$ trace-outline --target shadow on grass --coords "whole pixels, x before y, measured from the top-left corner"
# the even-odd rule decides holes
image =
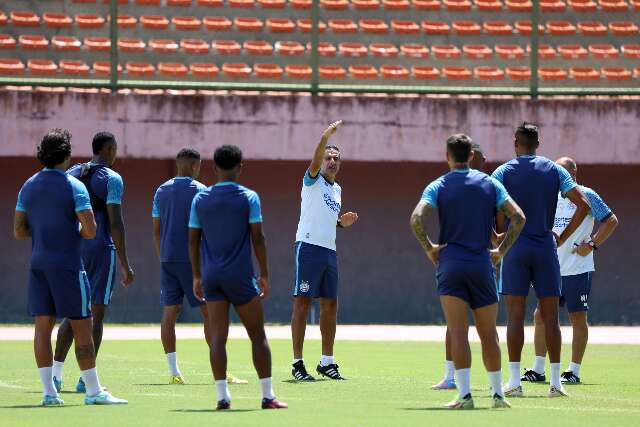
[[[198,384],[191,383],[183,384],[178,386],[174,384],[160,383],[136,383],[138,384],[133,384],[131,385],[138,386],[159,386],[174,387],[178,387],[199,386],[214,386],[214,384],[210,383],[196,383]]]
[[[53,406],[45,407],[40,404],[31,404],[27,405],[16,405],[4,406],[0,406],[0,409],[25,409],[42,408],[46,409],[59,408],[66,408],[79,406],[81,405],[68,405],[68,404],[57,406]]]
[[[453,410],[445,407],[439,406],[435,407],[426,407],[404,408],[399,408],[400,410],[409,411],[441,411],[458,412],[455,410]],[[478,407],[480,408],[476,408],[469,410],[464,410],[461,412],[472,411],[484,410],[488,410],[491,408],[483,407]]]
[[[257,409],[235,409],[218,411],[214,409],[178,409],[174,410],[170,410],[169,412],[184,413],[231,413],[250,412],[254,412],[259,410]]]
[[[327,379],[323,378],[321,378],[313,381],[302,381],[293,379],[283,380],[282,381],[283,383],[296,384],[310,384],[328,381],[336,381],[334,380]],[[347,381],[347,379],[342,379],[344,380],[339,380],[342,381]]]

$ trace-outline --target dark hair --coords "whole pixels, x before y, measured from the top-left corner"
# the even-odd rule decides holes
[[[446,142],[447,152],[451,154],[455,162],[463,163],[464,162],[468,162],[470,154],[472,150],[472,141],[470,137],[464,134],[454,134],[449,137]]]
[[[325,150],[331,149],[336,151],[340,152],[340,150],[338,146],[334,145],[326,145],[325,148]]]
[[[104,147],[110,144],[116,144],[116,140],[114,135],[111,132],[99,132],[93,137],[92,144],[92,150],[94,155],[98,154],[102,151]]]
[[[195,160],[200,160],[201,158],[200,154],[197,150],[190,148],[183,148],[177,153],[176,160],[184,159]]]
[[[535,148],[538,144],[538,126],[532,123],[524,122],[516,130],[515,134],[517,138],[526,144],[528,148]]]
[[[222,145],[215,150],[214,155],[214,161],[217,166],[221,169],[226,170],[230,170],[232,169],[242,162],[242,151],[238,146],[234,145]]]
[[[71,155],[71,133],[65,129],[54,128],[46,133],[37,149],[37,159],[46,167],[51,168],[64,162],[66,158]]]

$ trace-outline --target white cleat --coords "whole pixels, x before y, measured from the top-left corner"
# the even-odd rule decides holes
[[[94,396],[85,396],[85,405],[109,405],[126,404],[129,402],[126,400],[117,398],[112,395],[107,391],[103,389],[101,392]]]
[[[523,390],[521,385],[513,387],[510,387],[508,384],[503,387],[504,396],[507,397],[522,397],[523,395]]]
[[[549,390],[548,397],[553,398],[560,397],[564,397],[568,396],[568,394],[562,384],[559,388],[554,386],[551,386]]]

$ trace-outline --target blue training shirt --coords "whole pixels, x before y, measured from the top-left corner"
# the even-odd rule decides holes
[[[79,232],[79,223],[76,213],[82,211],[91,209],[89,194],[83,183],[59,170],[46,168],[27,179],[19,192],[15,211],[26,213],[32,236],[31,269],[38,269],[80,270],[82,266],[81,255],[81,246],[82,238]]]
[[[83,243],[83,248],[88,249],[103,247],[107,247],[114,248],[114,244],[112,239],[110,225],[106,207],[107,204],[121,204],[124,190],[123,180],[119,174],[106,166],[92,162],[88,163],[75,165],[67,171],[68,174],[77,178],[84,183],[90,195],[91,203],[93,208],[97,226],[97,231],[95,239],[89,240]]]
[[[205,185],[189,177],[180,176],[171,179],[162,184],[156,191],[153,199],[152,218],[160,218],[161,240],[161,262],[172,262],[189,263],[188,240],[188,227],[192,201],[197,193],[206,189]]]
[[[556,245],[552,234],[557,202],[558,192],[565,194],[577,186],[567,170],[547,158],[540,156],[531,155],[529,156],[520,156],[498,167],[494,172],[492,176],[503,184],[513,199],[522,209],[527,219],[519,239],[524,237],[528,241],[551,245]]]
[[[433,207],[438,209],[440,226],[439,243],[448,245],[441,251],[440,260],[485,261],[489,258],[488,250],[491,246],[491,239],[496,210],[500,208],[510,197],[503,185],[496,180],[482,172],[470,169],[457,169],[440,177],[428,185],[424,191],[421,200]]]
[[[189,222],[189,228],[202,228],[202,271],[203,277],[222,280],[236,279],[243,280],[254,277],[251,253],[250,229],[249,224],[262,222],[262,216],[259,196],[253,191],[234,182],[220,182],[194,195],[191,207]]]
[[[581,185],[580,188],[583,192],[589,201],[591,206],[590,214],[594,217],[596,221],[601,222],[605,220],[614,213],[599,195],[595,191],[590,188]]]

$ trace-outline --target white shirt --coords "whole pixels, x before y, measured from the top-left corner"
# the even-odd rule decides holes
[[[327,248],[336,251],[336,228],[341,206],[341,188],[335,181],[332,185],[319,172],[317,177],[312,178],[307,170],[304,177],[301,193],[301,213],[296,235],[296,242],[303,242]]]

